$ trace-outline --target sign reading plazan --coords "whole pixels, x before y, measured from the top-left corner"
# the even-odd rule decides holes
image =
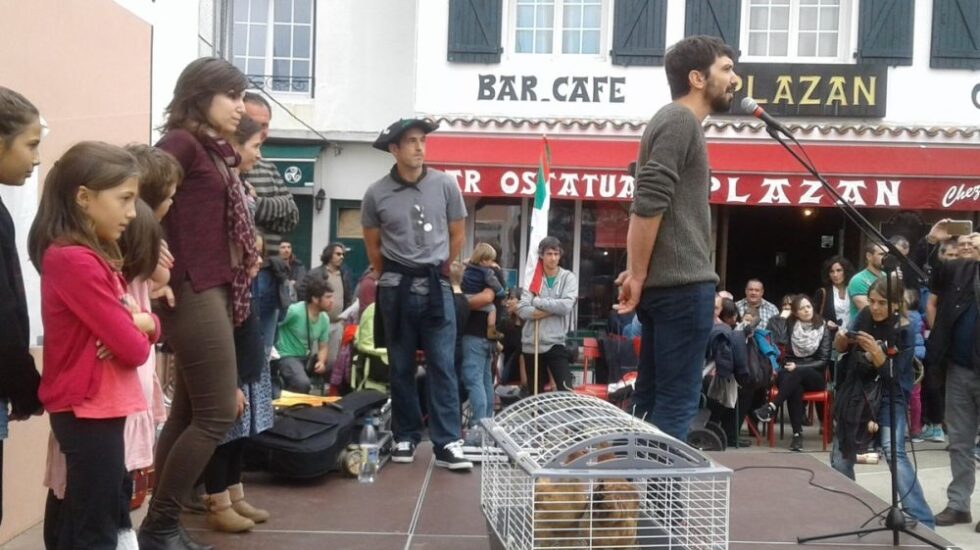
[[[828,181],[844,201],[859,207],[980,211],[980,179],[966,180],[946,178],[829,177]],[[817,180],[797,175],[713,174],[710,184],[710,203],[718,204],[833,207],[836,201]],[[549,181],[552,198],[558,200],[597,200],[632,201],[635,186],[634,177],[622,171],[575,170],[553,169]],[[535,190],[536,168],[527,167],[517,168],[495,167],[463,167],[434,165],[453,177],[465,196],[498,197],[533,197]]]

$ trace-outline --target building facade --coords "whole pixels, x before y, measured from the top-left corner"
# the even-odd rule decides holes
[[[625,263],[625,235],[633,182],[628,170],[647,119],[670,98],[662,61],[667,46],[692,33],[718,35],[738,51],[742,84],[735,101],[748,95],[789,126],[832,187],[882,229],[917,237],[938,217],[977,219],[980,199],[980,51],[973,39],[980,31],[980,8],[973,2],[895,0],[463,0],[339,2],[240,0],[226,3],[231,60],[263,82],[285,109],[275,106],[271,155],[290,167],[288,159],[302,159],[314,175],[302,178],[297,190],[310,223],[293,236],[312,264],[324,244],[339,239],[355,249],[348,261],[363,267],[357,209],[365,188],[390,168],[392,158],[369,147],[379,129],[400,116],[430,116],[442,125],[429,139],[428,162],[456,177],[469,206],[468,247],[481,240],[496,244],[512,283],[517,283],[527,248],[527,214],[543,135],[548,135],[553,156],[551,232],[566,242],[566,264],[580,274],[579,326],[604,319],[615,297],[612,280]],[[762,277],[771,293],[812,290],[819,282],[819,264],[831,254],[842,253],[859,262],[863,237],[834,205],[835,199],[749,116],[711,116],[705,124],[711,165],[715,263],[724,285],[738,292],[748,277]]]

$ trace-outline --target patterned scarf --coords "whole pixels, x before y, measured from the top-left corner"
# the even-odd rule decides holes
[[[238,177],[230,168],[237,166],[241,159],[231,144],[221,137],[202,136],[201,142],[211,155],[226,184],[226,223],[230,248],[232,273],[233,277],[231,285],[232,297],[231,301],[233,322],[236,327],[241,326],[250,313],[251,291],[251,282],[247,273],[248,266],[254,265],[258,259],[255,245],[256,241],[253,222],[249,214],[243,186]]]
[[[809,357],[815,353],[823,337],[825,328],[822,323],[818,328],[814,328],[811,322],[795,321],[791,337],[792,348],[795,356],[799,358]]]

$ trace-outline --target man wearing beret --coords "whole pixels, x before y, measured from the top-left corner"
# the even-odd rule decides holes
[[[454,367],[454,354],[456,335],[454,303],[448,279],[448,259],[458,257],[465,240],[465,205],[455,181],[444,173],[430,169],[424,164],[426,135],[439,127],[429,119],[401,119],[382,131],[373,146],[394,156],[395,163],[390,172],[369,187],[362,201],[362,225],[367,254],[373,271],[379,273],[377,307],[381,322],[376,324],[376,345],[387,347],[391,371],[390,381],[395,445],[391,460],[396,463],[411,463],[421,439],[422,419],[416,382],[416,353],[420,348],[425,354],[430,438],[432,442],[437,465],[452,470],[470,470],[473,464],[463,456],[458,383]]]

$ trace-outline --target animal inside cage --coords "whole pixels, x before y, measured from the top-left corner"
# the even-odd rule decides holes
[[[513,550],[548,548],[581,549],[616,549],[651,548],[703,550],[727,549],[731,471],[715,463],[695,449],[600,399],[564,392],[555,392],[524,399],[503,410],[496,418],[482,421],[487,432],[481,482],[481,507],[493,533],[492,542],[498,548]]]

